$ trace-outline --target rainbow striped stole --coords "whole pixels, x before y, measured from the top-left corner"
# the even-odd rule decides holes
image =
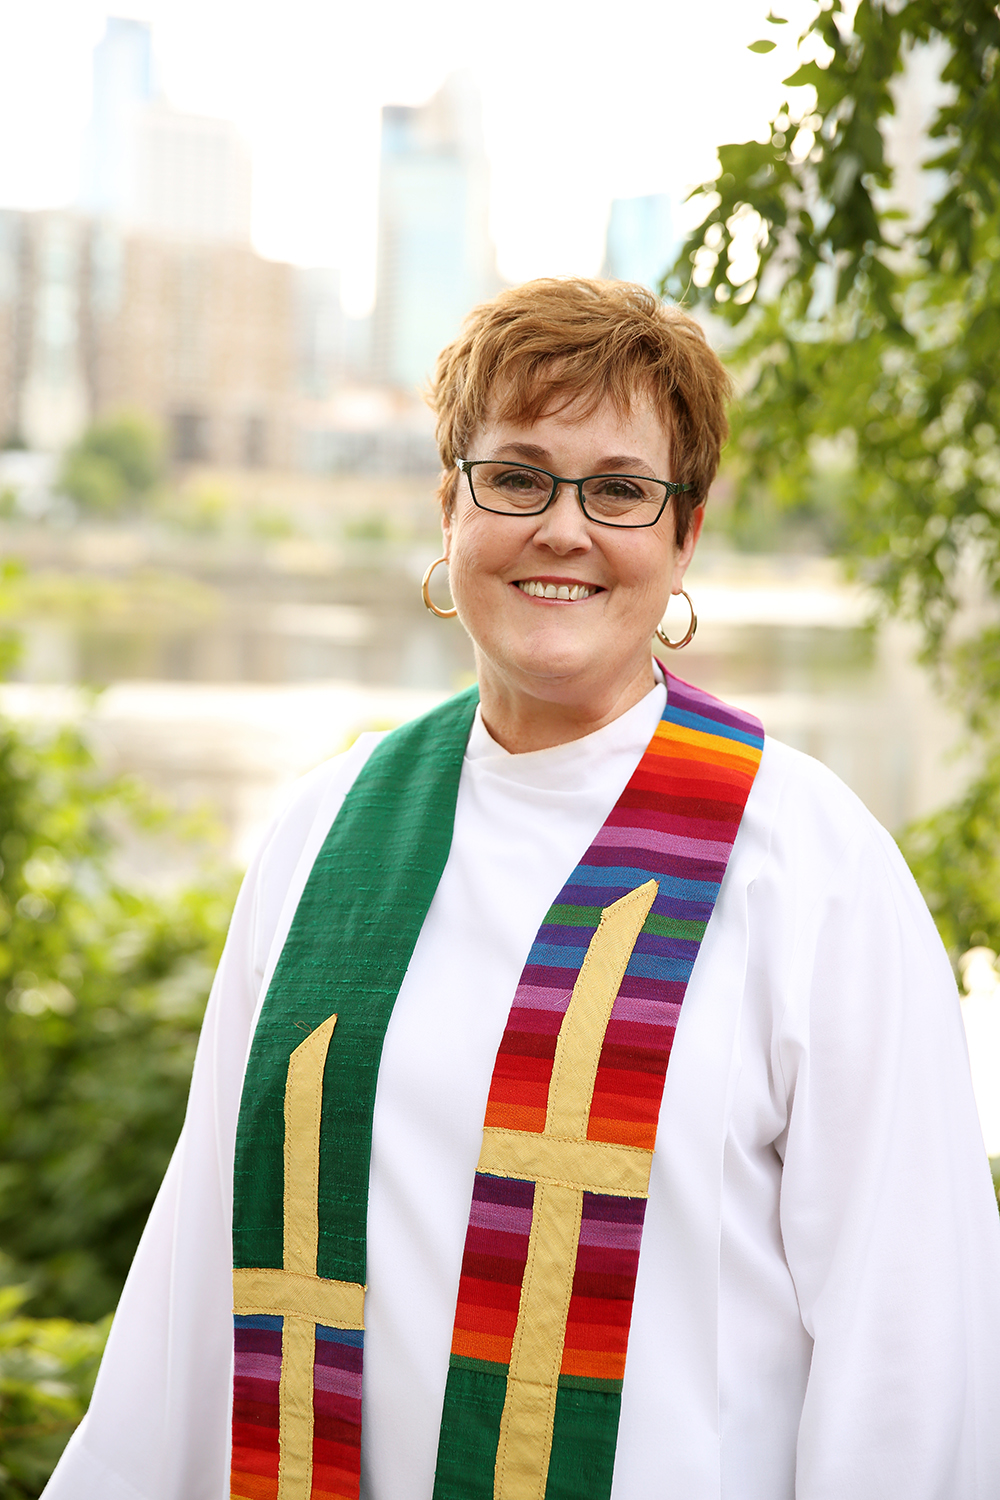
[[[529,955],[495,1065],[465,1250],[434,1500],[603,1500],[610,1492],[622,1378],[651,1156],[667,1060],[685,987],[714,904],[764,740],[758,722],[668,675],[667,710],[621,799],[549,912]],[[232,1500],[359,1500],[367,1194],[375,1088],[386,1024],[449,853],[462,760],[478,696],[473,689],[382,740],[361,770],[314,863],[263,1006],[248,1061],[236,1141],[233,1222],[235,1354]]]
[[[607,1500],[611,1490],[622,1386],[651,1159],[669,1056],[685,990],[718,893],[762,751],[764,731],[755,719],[668,675],[668,706],[624,793],[545,918],[522,973],[493,1073],[464,1253],[433,1500]]]

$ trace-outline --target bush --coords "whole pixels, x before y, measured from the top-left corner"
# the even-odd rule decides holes
[[[143,502],[161,479],[163,472],[162,444],[159,435],[146,419],[138,415],[123,414],[94,423],[65,455],[59,481],[60,489],[86,511],[101,515],[113,515]]]
[[[63,1319],[33,1319],[20,1312],[28,1294],[24,1287],[0,1286],[0,1492],[10,1500],[34,1500],[41,1492],[70,1435],[86,1410],[110,1323],[110,1316],[97,1325],[76,1324]]]
[[[992,751],[981,770],[956,802],[908,826],[900,836],[901,848],[929,906],[953,962],[971,948],[982,946],[1000,949],[1000,752]]]
[[[127,889],[114,873],[116,838],[148,817],[148,804],[133,782],[102,775],[77,733],[65,730],[42,740],[0,723],[0,1246],[14,1259],[17,1278],[30,1283],[40,1312],[92,1322],[113,1308],[181,1124],[200,1019],[226,930],[235,884],[230,873],[212,876],[167,898]]]

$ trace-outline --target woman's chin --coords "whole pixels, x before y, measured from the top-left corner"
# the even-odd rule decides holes
[[[624,691],[637,673],[637,663],[621,657],[612,642],[597,642],[561,631],[557,633],[547,632],[544,639],[508,644],[508,649],[493,656],[477,649],[481,684],[485,676],[506,680],[508,687],[548,701],[572,703],[577,698],[616,692],[616,684]]]

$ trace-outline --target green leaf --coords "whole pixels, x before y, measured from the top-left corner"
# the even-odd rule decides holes
[[[827,74],[816,62],[810,62],[800,66],[794,73],[782,81],[786,87],[800,87],[808,85],[818,86],[826,80]]]
[[[765,39],[760,39],[749,45],[747,50],[760,54],[765,54],[775,49],[776,44],[773,40]]]

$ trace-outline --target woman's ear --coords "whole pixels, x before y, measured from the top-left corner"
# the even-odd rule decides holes
[[[438,490],[438,499],[441,506],[443,550],[445,558],[449,558],[452,529],[452,523],[456,504],[459,474],[456,467],[442,472]]]
[[[705,511],[704,502],[692,511],[687,537],[677,550],[673,572],[672,592],[677,593],[681,591],[685,574],[694,554],[703,527]]]

